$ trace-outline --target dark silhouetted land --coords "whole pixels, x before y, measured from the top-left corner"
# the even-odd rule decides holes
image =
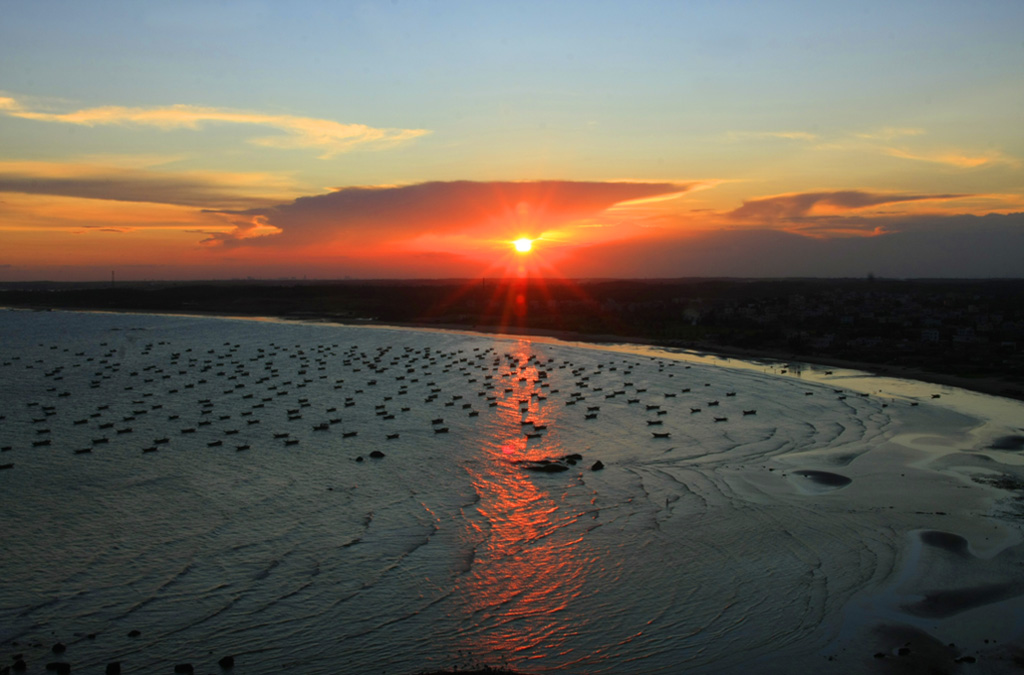
[[[730,280],[726,279],[549,281],[535,280],[265,281],[89,284],[47,283],[9,283],[0,288],[0,305],[29,308],[226,314],[467,329],[515,334],[545,334],[572,340],[644,342],[679,348],[857,367],[892,375],[949,384],[1024,399],[1024,280],[891,280],[865,279]]]

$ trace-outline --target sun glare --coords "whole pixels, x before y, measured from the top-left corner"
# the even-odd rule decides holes
[[[517,252],[522,253],[526,253],[532,250],[532,240],[524,238],[514,240],[513,244]]]

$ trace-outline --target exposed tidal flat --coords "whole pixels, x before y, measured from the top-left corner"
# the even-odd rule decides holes
[[[1019,667],[1024,653],[1024,553],[1019,506],[1024,476],[1024,404],[943,386],[844,371],[732,359],[632,345],[600,346],[496,335],[176,316],[0,311],[0,542],[0,644],[8,666],[18,654],[34,674],[57,660],[88,674],[117,661],[124,673],[174,672],[176,663],[215,673],[226,655],[239,673],[416,672],[487,665],[539,673],[944,672],[1004,672]]]

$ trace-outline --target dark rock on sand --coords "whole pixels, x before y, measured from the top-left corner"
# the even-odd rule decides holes
[[[1011,435],[1009,436],[1005,436],[995,439],[989,447],[992,449],[1017,451],[1024,450],[1024,436],[1020,435]]]
[[[968,610],[1001,601],[1015,594],[1015,585],[1008,583],[994,583],[966,588],[933,591],[925,594],[924,599],[914,603],[902,606],[903,609],[914,615],[931,618],[943,618],[955,615]]]
[[[970,555],[968,549],[968,541],[963,537],[949,532],[930,530],[921,533],[920,538],[923,543],[942,549],[959,556],[965,557]]]
[[[852,483],[852,479],[842,475],[818,470],[799,470],[792,472],[796,475],[804,477],[822,486],[826,487],[837,488],[844,487]]]

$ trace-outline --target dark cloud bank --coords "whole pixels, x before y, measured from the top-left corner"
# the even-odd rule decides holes
[[[395,187],[346,187],[327,194],[299,198],[293,202],[272,207],[218,212],[237,217],[239,231],[212,236],[210,241],[229,246],[243,242],[248,245],[298,246],[341,239],[354,243],[402,238],[422,233],[441,234],[473,233],[500,227],[519,226],[536,234],[551,226],[594,215],[620,202],[686,191],[689,186],[669,183],[541,181],[523,182],[488,182],[455,181],[425,183]],[[255,219],[282,230],[280,234],[261,238],[242,239]]]
[[[772,229],[737,229],[701,232],[685,238],[627,242],[589,248],[581,258],[587,260],[584,267],[566,259],[566,273],[571,276],[593,276],[595,270],[605,270],[610,277],[674,277],[697,276],[768,277],[857,277],[869,274],[903,278],[1007,278],[1024,276],[1024,212],[1006,215],[992,214],[984,216],[920,216],[869,220],[872,228],[884,228],[882,235],[818,238]]]

